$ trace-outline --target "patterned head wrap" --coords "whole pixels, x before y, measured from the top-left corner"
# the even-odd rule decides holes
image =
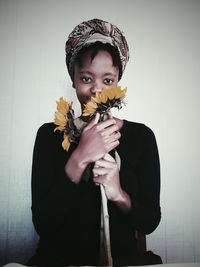
[[[65,46],[66,58],[66,62],[69,74],[73,81],[73,72],[75,60],[78,53],[82,48],[98,41],[104,43],[108,43],[112,46],[116,47],[118,50],[120,58],[122,69],[122,74],[124,70],[127,63],[129,59],[129,51],[127,43],[125,38],[122,32],[114,25],[102,20],[96,19],[91,20],[82,22],[77,26],[74,29],[70,34],[67,41]]]

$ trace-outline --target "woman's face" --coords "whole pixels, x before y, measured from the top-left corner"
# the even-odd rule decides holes
[[[95,95],[95,93],[102,90],[102,88],[107,88],[112,86],[116,86],[118,83],[119,70],[118,67],[113,66],[112,56],[106,51],[99,51],[92,61],[90,52],[86,53],[83,57],[81,66],[77,63],[75,64],[74,75],[74,81],[73,86],[76,90],[77,97],[82,106],[90,99],[90,97]]]

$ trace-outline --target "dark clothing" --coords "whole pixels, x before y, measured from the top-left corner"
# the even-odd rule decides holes
[[[38,131],[35,144],[33,157],[32,180],[32,206],[33,222],[36,230],[40,237],[38,249],[36,254],[33,258],[34,264],[41,266],[89,265],[94,266],[98,265],[100,237],[101,197],[100,188],[91,181],[88,182],[82,181],[78,184],[73,184],[64,172],[64,167],[73,150],[76,148],[76,144],[72,143],[68,152],[64,151],[61,145],[63,138],[63,133],[58,131],[54,132],[55,125],[52,123],[42,125]],[[113,202],[109,201],[108,204],[110,219],[110,229],[112,254],[114,265],[133,265],[136,248],[135,230],[148,234],[155,230],[159,223],[161,217],[159,200],[160,190],[160,173],[158,152],[154,134],[149,128],[142,124],[125,121],[121,131],[120,145],[116,148],[121,160],[120,179],[122,188],[128,193],[131,198],[132,204],[132,210],[126,214],[121,211]]]

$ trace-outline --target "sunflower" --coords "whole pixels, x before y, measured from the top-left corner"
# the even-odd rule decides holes
[[[74,114],[74,110],[72,109],[72,105],[67,102],[62,96],[57,102],[56,100],[57,106],[57,110],[55,113],[54,124],[58,126],[54,130],[54,132],[58,130],[63,132],[63,140],[62,145],[63,149],[68,151],[70,146],[71,142],[77,143],[80,137],[82,130],[87,123],[80,118],[75,118]],[[87,104],[85,104],[85,108],[82,115],[91,118],[95,113],[100,113],[100,120],[103,120],[109,117],[110,109],[113,107],[117,107],[119,110],[122,106],[123,100],[125,96],[127,89],[121,89],[121,87],[112,87],[104,89],[100,93],[96,93],[95,97],[91,97],[91,98]]]
[[[54,132],[58,130],[62,132],[64,132],[62,145],[63,149],[68,151],[68,150],[70,146],[71,142],[75,142],[80,133],[79,132],[74,123],[74,112],[71,105],[62,97],[58,100],[60,101],[56,101],[57,105],[57,110],[55,113],[54,124],[58,126],[54,130]]]
[[[101,92],[96,93],[95,97],[91,97],[91,98],[88,103],[87,103],[84,105],[85,107],[83,111],[83,116],[91,116],[98,112],[101,114],[109,113],[109,112],[112,107],[117,107],[119,110],[122,106],[123,100],[125,97],[125,96],[127,89],[121,89],[120,85],[115,87],[112,87],[103,89]]]
[[[68,114],[71,107],[69,103],[62,97],[58,100],[60,101],[56,101],[57,105],[57,112],[55,112],[54,125],[55,123],[58,127],[55,128],[54,131],[58,130],[63,131],[64,131],[68,123],[68,118],[67,114]]]

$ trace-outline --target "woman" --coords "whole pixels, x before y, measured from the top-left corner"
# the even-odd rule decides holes
[[[68,152],[64,151],[61,146],[63,135],[58,131],[54,132],[55,127],[53,123],[44,124],[38,131],[34,148],[32,174],[32,204],[33,222],[36,230],[40,237],[37,251],[30,261],[28,265],[49,266],[67,266],[88,265],[95,266],[99,265],[101,209],[101,197],[98,183],[104,186],[108,202],[110,221],[110,232],[112,256],[115,266],[134,265],[134,255],[136,251],[137,242],[135,238],[135,230],[148,234],[155,230],[159,223],[161,217],[159,200],[160,188],[160,181],[159,160],[156,142],[153,132],[144,125],[114,118],[98,123],[99,118],[98,114],[83,130],[78,144],[72,143]],[[69,73],[79,101],[82,107],[90,98],[103,88],[117,85],[122,75],[129,57],[127,44],[122,32],[115,26],[102,20],[94,19],[80,24],[72,31],[66,43],[66,61]],[[84,171],[89,163],[93,163],[92,177],[86,183],[83,178]],[[121,160],[120,171],[114,157],[109,154],[115,148]]]

